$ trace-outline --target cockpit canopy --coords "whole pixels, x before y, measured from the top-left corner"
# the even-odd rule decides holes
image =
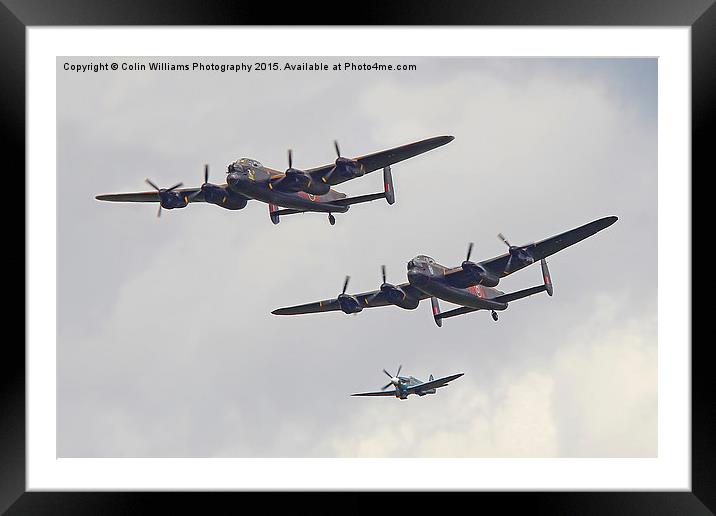
[[[418,255],[408,262],[407,269],[411,269],[415,267],[422,267],[426,265],[430,265],[436,263],[435,260],[428,256],[424,255]]]
[[[237,161],[240,165],[248,167],[263,168],[263,165],[259,162],[253,159],[249,158],[242,158]]]
[[[240,158],[227,166],[227,174],[234,172],[245,172],[252,169],[263,168],[263,165],[259,162],[253,159],[249,158]]]
[[[412,259],[416,262],[421,263],[425,263],[434,264],[435,260],[428,256],[424,255],[419,255]]]

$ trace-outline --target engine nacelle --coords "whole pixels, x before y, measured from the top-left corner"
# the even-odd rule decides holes
[[[347,180],[363,176],[365,172],[364,167],[356,161],[348,158],[340,157],[336,159],[334,166],[323,179],[323,183],[333,182],[335,183],[337,178],[341,182]],[[326,180],[330,177],[330,181]]]
[[[389,284],[383,284],[380,289],[387,301],[392,304],[401,308],[411,310],[416,308],[419,304],[419,300],[409,296],[400,288]]]
[[[206,184],[202,189],[205,202],[216,205],[223,208],[231,210],[237,210],[242,209],[247,205],[248,199],[245,197],[227,188],[220,187],[220,186]]]
[[[353,314],[361,312],[363,308],[357,298],[353,296],[345,294],[338,295],[338,302],[341,309],[344,313],[349,314]]]
[[[472,275],[477,284],[489,287],[495,287],[499,282],[499,277],[487,270],[482,266],[473,262],[466,261],[462,263],[462,269]]]
[[[169,209],[182,208],[187,206],[189,202],[189,198],[186,194],[176,191],[168,191],[160,190],[159,194],[159,198],[161,207],[165,209]]]

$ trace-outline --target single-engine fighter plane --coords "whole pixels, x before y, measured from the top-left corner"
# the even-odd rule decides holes
[[[537,242],[519,246],[511,245],[502,234],[497,235],[508,247],[508,253],[477,263],[470,261],[473,245],[469,244],[466,260],[459,266],[451,268],[438,264],[430,256],[418,255],[407,263],[408,282],[396,286],[387,282],[385,266],[381,266],[383,282],[378,290],[352,295],[346,293],[349,277],[345,279],[342,293],[335,298],[312,303],[273,310],[273,315],[293,315],[341,310],[347,314],[357,314],[364,309],[391,305],[410,310],[417,308],[421,300],[430,298],[435,323],[440,327],[444,319],[480,310],[490,310],[493,320],[498,321],[498,312],[506,309],[509,303],[544,291],[552,297],[553,286],[545,258],[581,241],[610,226],[618,218],[613,216],[596,220],[577,228]],[[541,262],[543,284],[516,292],[506,293],[495,288],[503,278],[537,261]],[[441,313],[438,299],[462,306]]]
[[[453,140],[454,136],[439,136],[355,158],[342,157],[337,140],[334,144],[337,157],[334,163],[305,170],[293,168],[293,152],[288,150],[288,169],[284,172],[271,169],[250,158],[241,158],[228,165],[226,182],[220,185],[209,183],[208,164],[204,168],[204,182],[200,187],[182,189],[183,183],[178,183],[168,188],[161,188],[149,179],[145,180],[155,191],[133,193],[105,194],[96,196],[97,200],[119,202],[159,202],[158,218],[162,210],[184,208],[191,203],[200,202],[210,203],[229,210],[239,210],[244,208],[250,200],[255,199],[269,204],[269,216],[273,224],[278,224],[282,215],[309,212],[327,212],[330,225],[336,224],[333,213],[345,213],[352,205],[384,198],[391,206],[395,201],[391,165],[444,145]],[[383,192],[351,197],[330,187],[364,175],[383,168]]]
[[[411,394],[416,394],[421,397],[430,394],[436,394],[436,389],[448,385],[448,383],[464,375],[464,373],[455,374],[447,377],[436,379],[431,375],[426,383],[412,376],[405,377],[399,376],[403,365],[400,365],[395,375],[392,375],[383,368],[383,372],[390,378],[390,382],[382,387],[381,391],[351,394],[354,396],[394,396],[404,401]],[[385,390],[392,386],[394,386],[394,390]]]

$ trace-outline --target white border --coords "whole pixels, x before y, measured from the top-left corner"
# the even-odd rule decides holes
[[[33,27],[27,29],[27,192],[28,264],[27,295],[27,490],[188,489],[425,489],[544,490],[555,489],[582,490],[690,490],[690,306],[683,302],[691,299],[690,283],[674,281],[669,271],[680,271],[680,277],[690,277],[690,28],[341,28],[53,28]],[[56,107],[56,56],[222,56],[240,55],[293,56],[329,55],[360,56],[659,56],[658,117],[659,284],[670,289],[659,289],[658,403],[658,458],[652,459],[56,459],[56,224],[56,177],[47,167],[55,155]],[[432,474],[401,476],[384,475],[397,465]]]

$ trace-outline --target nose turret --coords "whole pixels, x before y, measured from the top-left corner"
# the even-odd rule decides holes
[[[235,185],[239,182],[241,178],[240,173],[236,172],[232,172],[227,175],[226,181],[227,179],[227,183],[230,187]]]
[[[407,274],[408,280],[411,285],[417,286],[424,285],[429,280],[429,276],[427,272],[419,268],[413,267],[409,267]]]
[[[244,174],[244,170],[242,166],[238,163],[234,162],[227,167],[227,183],[230,187],[238,184],[241,180]]]

